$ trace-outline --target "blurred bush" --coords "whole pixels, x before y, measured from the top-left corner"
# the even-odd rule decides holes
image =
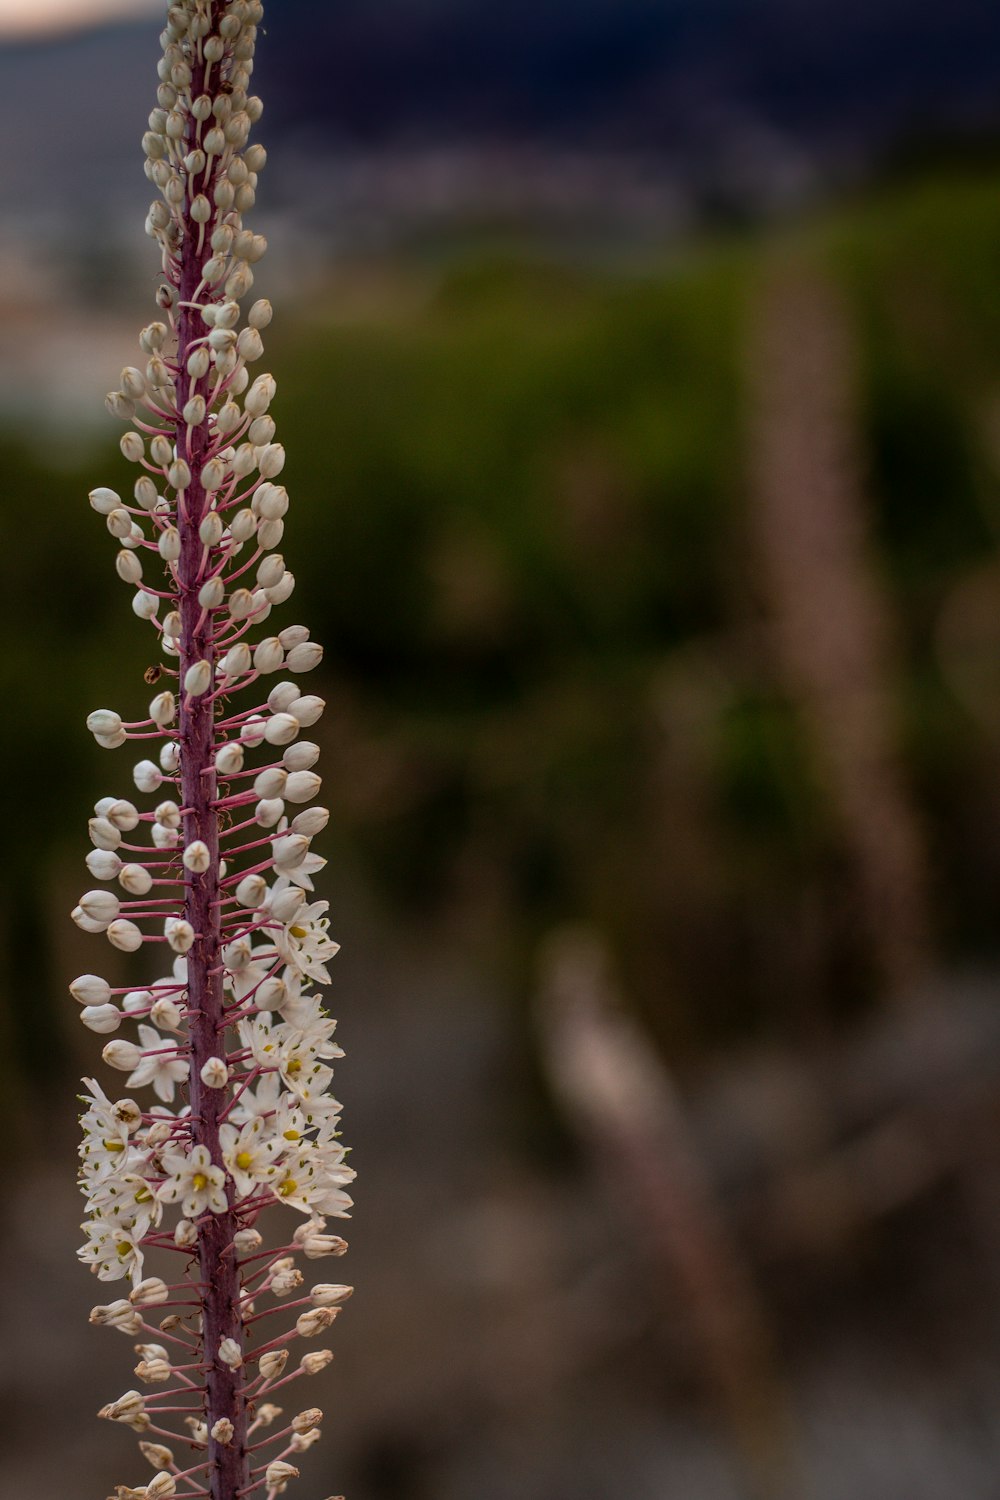
[[[567,265],[535,255],[468,250],[339,275],[336,286],[268,345],[293,502],[286,545],[302,616],[327,646],[326,784],[340,856],[365,872],[390,913],[481,944],[484,962],[523,976],[538,936],[557,920],[585,918],[611,937],[629,986],[659,1037],[683,1053],[858,1008],[876,987],[844,843],[798,709],[775,663],[747,510],[748,314],[774,234],[690,247],[652,268]],[[933,918],[945,953],[960,959],[997,951],[1000,869],[999,721],[986,702],[1000,687],[1000,609],[981,608],[946,629],[972,579],[997,577],[1000,362],[1000,195],[993,174],[904,184],[783,236],[780,250],[821,266],[838,286],[857,350],[859,447],[886,608],[898,625],[904,761],[931,850]],[[14,857],[3,868],[8,1039],[41,1077],[66,1012],[49,960],[48,913],[75,889],[88,801],[126,783],[125,756],[99,763],[81,721],[98,701],[132,712],[145,703],[143,638],[111,569],[112,544],[85,503],[89,486],[132,482],[111,440],[78,462],[7,439],[4,450],[5,734],[0,742]]]

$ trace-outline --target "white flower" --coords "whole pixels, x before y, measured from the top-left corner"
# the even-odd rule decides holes
[[[165,1151],[160,1156],[168,1177],[157,1193],[160,1200],[167,1203],[180,1202],[185,1218],[196,1218],[205,1212],[224,1213],[228,1205],[225,1190],[225,1172],[213,1164],[207,1146],[197,1145],[186,1155]]]
[[[96,1218],[82,1225],[88,1241],[78,1252],[79,1258],[91,1267],[101,1281],[116,1281],[130,1275],[135,1285],[141,1279],[143,1263],[140,1234],[112,1220]]]
[[[275,1176],[278,1169],[274,1161],[280,1150],[280,1144],[273,1136],[269,1137],[262,1117],[256,1116],[240,1129],[228,1123],[222,1125],[219,1132],[225,1166],[233,1179],[239,1200],[251,1196],[259,1184],[267,1182]]]
[[[138,1031],[144,1054],[127,1081],[129,1087],[139,1087],[151,1084],[156,1095],[165,1103],[173,1102],[175,1093],[175,1085],[187,1079],[189,1071],[188,1063],[178,1055],[176,1047],[166,1043],[154,1028],[140,1023]]]

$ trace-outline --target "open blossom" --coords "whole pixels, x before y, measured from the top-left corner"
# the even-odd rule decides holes
[[[138,362],[123,369],[106,408],[127,424],[120,449],[136,473],[129,492],[92,489],[89,502],[114,541],[116,572],[130,592],[132,613],[153,638],[150,698],[130,712],[98,707],[86,721],[99,746],[136,751],[126,785],[97,800],[88,824],[87,886],[71,918],[119,955],[151,955],[140,984],[120,986],[89,972],[70,985],[84,1026],[108,1039],[101,1055],[129,1092],[115,1100],[95,1080],[85,1080],[79,1176],[88,1207],[80,1258],[101,1281],[123,1283],[129,1294],[94,1308],[90,1321],[135,1337],[142,1393],[131,1390],[102,1408],[101,1416],[171,1441],[139,1444],[154,1478],[116,1493],[161,1500],[177,1494],[221,1500],[282,1494],[299,1473],[290,1458],[318,1438],[322,1412],[312,1406],[277,1431],[278,1450],[250,1453],[280,1409],[258,1399],[263,1388],[318,1374],[333,1356],[323,1348],[291,1361],[289,1344],[328,1329],[350,1289],[327,1282],[310,1289],[296,1262],[343,1254],[346,1242],[327,1231],[327,1218],[348,1216],[353,1172],[340,1137],[340,1105],[328,1091],[341,1050],[319,992],[338,947],[313,881],[326,862],[311,846],[330,815],[319,805],[318,746],[302,734],[320,720],[325,704],[297,680],[323,659],[306,626],[271,620],[295,588],[281,548],[290,498],[280,479],[286,458],[270,410],[277,388],[271,374],[255,372],[272,309],[264,298],[246,303],[266,241],[246,226],[267,152],[249,138],[264,106],[249,90],[262,7],[260,0],[179,0],[167,6],[156,99],[143,140],[146,175],[156,192],[145,222],[163,268],[154,318],[140,333]],[[296,1216],[271,1254],[256,1220],[278,1204]],[[289,1311],[284,1331],[255,1321],[284,1298]],[[178,1382],[184,1390],[185,1422],[175,1422]]]

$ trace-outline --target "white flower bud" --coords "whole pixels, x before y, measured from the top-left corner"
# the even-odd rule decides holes
[[[288,709],[303,727],[308,727],[317,722],[324,712],[326,705],[325,700],[315,695],[305,695],[294,700]]]
[[[183,919],[169,916],[164,923],[164,934],[170,947],[174,952],[182,954],[187,953],[193,945],[196,933],[190,923]]]
[[[282,520],[260,520],[258,524],[257,533],[258,544],[262,549],[267,550],[278,546],[283,538],[284,524]],[[272,591],[281,589],[281,584],[284,578],[284,573],[280,582],[274,586],[274,590],[268,590],[268,599]]]
[[[258,1361],[258,1368],[266,1380],[276,1379],[283,1371],[288,1361],[289,1355],[286,1349],[265,1352]]]
[[[89,731],[94,735],[114,736],[122,727],[122,721],[119,714],[110,710],[100,709],[94,711],[87,716],[86,725]]]
[[[235,621],[241,621],[249,618],[254,609],[254,600],[253,595],[247,588],[238,588],[229,597],[229,611],[231,618]]]
[[[244,877],[236,886],[235,895],[240,905],[249,910],[255,910],[261,906],[266,896],[267,886],[263,878],[257,874]]]
[[[265,740],[265,721],[262,716],[254,714],[250,716],[240,729],[240,742],[248,748],[255,748]]]
[[[179,745],[173,741],[169,741],[162,746],[159,755],[160,764],[166,775],[174,775],[179,769],[180,758]]]
[[[139,928],[133,923],[124,919],[118,919],[110,924],[107,930],[107,938],[115,948],[125,952],[133,952],[138,950],[142,943],[142,934]]]
[[[161,849],[175,848],[180,842],[180,832],[176,829],[158,822],[154,822],[151,829],[152,840],[155,847]]]
[[[187,463],[180,459],[176,459],[168,465],[167,475],[168,483],[178,492],[187,489],[191,482],[191,472]]]
[[[289,923],[306,900],[306,892],[298,886],[290,885],[273,897],[270,907],[273,916],[279,921]]]
[[[261,485],[255,494],[253,505],[256,514],[265,520],[280,520],[287,513],[289,502],[286,488],[282,485],[275,485],[268,482]]]
[[[134,367],[126,367],[121,372],[120,383],[123,394],[133,400],[140,400],[146,393],[146,383],[141,371]]]
[[[110,891],[98,889],[86,892],[80,899],[80,907],[89,919],[107,925],[119,914],[120,904],[118,898]]]
[[[153,1003],[150,1012],[150,1018],[154,1025],[163,1030],[170,1031],[178,1031],[182,1017],[182,1013],[178,1004],[168,996],[162,996]]]
[[[198,595],[198,601],[202,608],[211,610],[219,607],[222,603],[225,596],[225,586],[221,575],[215,575],[207,580],[200,589]]]
[[[182,1218],[177,1224],[174,1234],[174,1241],[180,1248],[190,1248],[197,1244],[197,1226],[192,1222]]]
[[[163,691],[154,698],[149,707],[150,718],[161,727],[165,727],[173,721],[176,711],[176,705],[173,693],[169,691]]]
[[[275,714],[285,712],[293,701],[300,696],[298,683],[287,680],[277,683],[268,695],[267,706]],[[286,642],[281,643],[288,649]]]
[[[283,665],[285,654],[280,642],[276,637],[269,637],[261,641],[257,646],[253,655],[253,663],[256,670],[264,675],[277,670]]]
[[[99,976],[87,973],[77,977],[69,986],[70,993],[81,1005],[92,1006],[100,1006],[108,1003],[111,996],[111,989],[107,981]]]
[[[285,602],[291,595],[295,587],[295,579],[293,574],[286,570],[278,584],[267,590],[267,597],[270,603],[276,607]],[[277,523],[264,523],[268,525]]]
[[[173,829],[179,829],[181,821],[180,809],[175,801],[169,799],[159,803],[155,810],[156,820],[164,826]]]
[[[250,326],[259,330],[266,328],[272,320],[273,310],[270,302],[266,299],[258,299],[250,308],[247,320]],[[249,149],[244,158],[250,164],[248,159],[253,151],[263,152],[264,147],[256,146]],[[250,171],[259,171],[260,167],[250,166]]]
[[[104,817],[96,817],[89,820],[88,831],[91,841],[98,850],[113,851],[121,844],[121,832]]]
[[[316,763],[320,753],[319,746],[313,742],[301,740],[285,748],[282,757],[283,763],[289,771],[294,772],[308,770]]]
[[[244,748],[239,744],[231,742],[220,747],[215,756],[215,764],[217,772],[223,776],[235,775],[242,769],[244,762]]]
[[[225,1087],[229,1078],[229,1069],[224,1060],[218,1057],[210,1057],[202,1067],[200,1073],[201,1080],[208,1088],[221,1089]]]
[[[287,663],[290,670],[297,673],[307,672],[314,669],[321,662],[323,655],[323,647],[316,642],[308,641],[295,646],[288,654]]]
[[[275,713],[265,724],[264,737],[268,743],[277,746],[287,744],[297,736],[300,726],[300,721],[289,713]]]
[[[274,861],[279,873],[295,869],[304,861],[309,850],[309,839],[301,835],[282,835],[274,840],[272,847]]]
[[[123,507],[116,510],[112,510],[105,522],[112,537],[117,537],[120,541],[127,537],[132,529],[132,518]]]
[[[209,511],[203,519],[199,527],[199,537],[204,546],[211,547],[218,545],[224,533],[225,528],[221,517],[214,511]]]
[[[322,780],[319,775],[311,771],[292,772],[288,777],[284,793],[286,800],[296,803],[303,803],[309,801],[317,795],[322,785]]]
[[[235,1232],[233,1243],[239,1255],[248,1255],[263,1245],[263,1237],[257,1229],[247,1228]]]
[[[244,543],[254,536],[257,528],[257,519],[252,509],[243,507],[230,522],[230,533],[235,543]]]
[[[218,1351],[218,1358],[224,1364],[233,1369],[239,1369],[243,1363],[242,1351],[234,1338],[226,1338],[221,1341]]]
[[[326,827],[329,821],[330,815],[329,809],[320,806],[316,806],[305,810],[294,817],[290,826],[293,833],[305,835],[310,838],[314,837]]]
[[[226,677],[235,678],[245,675],[251,669],[252,659],[250,648],[245,642],[240,642],[229,649],[219,662],[220,673]]]
[[[278,443],[267,444],[260,452],[257,461],[257,467],[263,479],[273,479],[282,471],[285,461],[285,451],[282,445]]]
[[[272,976],[261,983],[256,990],[253,997],[254,1002],[260,1010],[269,1011],[277,1011],[287,998],[287,986],[283,980],[276,976]]]
[[[266,768],[258,774],[253,783],[253,789],[256,795],[261,798],[277,798],[282,796],[289,774],[281,767],[276,766]]]
[[[120,450],[127,461],[135,463],[139,462],[143,459],[145,452],[145,447],[141,437],[136,431],[128,431],[121,436],[120,443]]]
[[[212,668],[209,661],[202,659],[191,665],[187,670],[184,677],[184,692],[193,697],[200,696],[210,689],[212,681]]]
[[[112,1004],[84,1007],[80,1013],[80,1018],[84,1025],[97,1034],[107,1034],[117,1031],[121,1023],[122,1016],[117,1007]]]
[[[122,1003],[125,1013],[132,1014],[148,1010],[152,1002],[152,993],[148,990],[129,991],[124,997]]]
[[[146,326],[140,333],[139,340],[140,348],[147,354],[159,352],[165,346],[168,336],[168,330],[164,322],[156,321]]]
[[[255,819],[259,825],[266,828],[275,826],[284,814],[284,802],[279,798],[260,800],[255,809]]]
[[[71,919],[82,931],[93,934],[100,933],[106,931],[108,923],[89,918],[78,904],[70,913]]]
[[[112,880],[118,875],[121,868],[121,860],[116,854],[98,849],[93,849],[87,855],[85,861],[88,870],[93,877],[100,880]]]
[[[238,355],[246,361],[251,363],[261,358],[263,351],[263,343],[260,333],[252,327],[242,329],[237,339],[236,347]]]
[[[133,551],[123,550],[117,554],[115,562],[116,571],[119,577],[128,584],[135,585],[141,581],[142,575],[142,567],[140,559]]]
[[[142,1056],[141,1048],[135,1044],[122,1039],[117,1039],[105,1046],[102,1052],[102,1057],[106,1064],[117,1070],[132,1072],[138,1065]]]
[[[133,597],[131,606],[134,614],[140,619],[151,620],[157,615],[160,600],[154,595],[144,590],[140,589]]]
[[[173,446],[167,437],[162,434],[158,434],[151,439],[150,446],[150,452],[153,462],[161,467],[168,467],[173,460],[174,454]]]
[[[204,378],[210,366],[210,357],[206,347],[199,345],[188,357],[186,368],[188,374],[191,378],[196,380]]]
[[[114,826],[123,831],[131,831],[136,827],[139,821],[138,811],[132,803],[124,799],[116,799],[105,809],[104,814]]]
[[[234,1424],[228,1418],[219,1418],[211,1428],[211,1435],[214,1440],[224,1446],[228,1446],[232,1441],[235,1434]]]
[[[150,760],[144,760],[136,764],[133,770],[133,778],[137,791],[148,793],[156,791],[163,781],[163,774],[158,766]]]
[[[179,531],[172,525],[166,527],[160,534],[157,541],[157,549],[161,558],[168,562],[176,562],[181,556],[181,544]]]
[[[133,401],[125,396],[123,392],[113,391],[107,394],[105,398],[105,408],[111,416],[122,420],[129,421],[135,416],[135,406]]]
[[[209,460],[203,467],[201,471],[201,482],[206,491],[215,492],[222,487],[226,479],[226,466],[221,458],[216,457]]]
[[[252,960],[252,949],[248,939],[242,938],[227,945],[223,951],[223,963],[234,974],[239,973],[246,969]]]
[[[147,894],[152,887],[152,874],[141,865],[134,863],[123,865],[118,876],[119,882],[130,895],[139,896]]]
[[[262,560],[258,568],[256,577],[258,586],[264,588],[269,588],[275,585],[281,578],[285,570],[284,561],[280,554],[272,554]],[[279,641],[279,645],[284,649],[283,643]]]
[[[195,873],[203,873],[209,869],[211,861],[211,856],[208,846],[201,840],[195,840],[187,846],[182,857],[184,866],[189,870]]]

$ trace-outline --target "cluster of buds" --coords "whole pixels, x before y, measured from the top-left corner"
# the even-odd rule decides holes
[[[333,1354],[324,1347],[296,1355],[294,1343],[326,1334],[351,1289],[336,1283],[308,1284],[300,1265],[347,1249],[326,1221],[348,1215],[351,1172],[339,1134],[340,1107],[329,1091],[333,1059],[342,1055],[318,992],[338,947],[328,934],[327,903],[313,899],[313,877],[325,862],[310,847],[329,817],[318,805],[317,746],[302,736],[325,706],[290,677],[318,666],[323,651],[298,624],[270,634],[260,628],[295,586],[279,552],[289,497],[277,480],[285,461],[269,411],[276,385],[268,373],[250,378],[272,310],[264,299],[242,311],[265,241],[242,226],[267,154],[247,137],[262,108],[249,91],[261,5],[257,0],[178,0],[167,11],[157,99],[144,140],[147,176],[159,191],[146,222],[163,255],[158,318],[140,333],[145,368],[127,367],[107,409],[130,424],[120,448],[139,471],[130,499],[100,487],[89,498],[119,545],[116,572],[134,591],[132,610],[156,633],[156,665],[145,675],[158,689],[141,721],[99,708],[86,721],[100,746],[138,746],[134,795],[101,798],[90,821],[89,888],[72,914],[77,924],[126,954],[145,948],[161,957],[138,987],[118,987],[91,973],[70,985],[86,1027],[109,1035],[103,1061],[126,1075],[127,1096],[116,1100],[88,1078],[80,1156],[87,1209],[81,1258],[103,1283],[131,1283],[127,1295],[93,1309],[92,1320],[134,1339],[138,1386],[103,1407],[100,1416],[135,1429],[152,1478],[116,1492],[120,1497],[275,1497],[297,1476],[296,1458],[318,1439],[322,1413],[313,1405],[283,1420],[276,1392],[325,1368]],[[256,1221],[275,1204],[299,1217],[268,1250]]]

